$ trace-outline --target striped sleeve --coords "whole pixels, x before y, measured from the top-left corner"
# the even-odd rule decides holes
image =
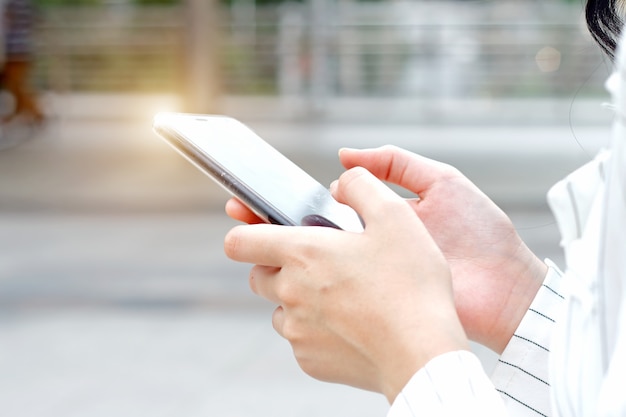
[[[418,416],[441,417],[463,416],[500,417],[507,415],[502,401],[490,380],[485,373],[479,360],[474,354],[468,351],[454,351],[437,356],[416,373],[393,402],[387,417],[414,417]]]
[[[548,375],[550,344],[555,317],[559,315],[562,307],[564,298],[561,291],[561,272],[552,262],[548,261],[549,270],[543,284],[508,345],[499,359],[491,378],[497,390],[502,396],[510,416],[519,416],[538,417],[551,415],[550,394],[550,388]]]

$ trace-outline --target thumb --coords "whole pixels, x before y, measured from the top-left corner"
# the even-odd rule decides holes
[[[350,206],[360,214],[366,225],[375,220],[380,221],[381,216],[386,216],[396,217],[404,214],[412,217],[416,217],[407,202],[367,170],[362,167],[355,167],[344,172],[333,186],[333,194],[338,201]]]

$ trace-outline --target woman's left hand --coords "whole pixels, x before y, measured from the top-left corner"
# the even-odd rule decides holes
[[[290,342],[299,365],[308,374],[318,379],[346,384],[384,393],[391,402],[414,373],[433,357],[449,351],[468,348],[467,340],[455,310],[448,264],[426,229],[408,203],[363,168],[352,168],[340,177],[334,195],[340,201],[353,207],[363,218],[366,225],[364,233],[352,233],[325,227],[291,227],[262,224],[236,226],[225,237],[225,252],[233,260],[255,264],[250,274],[250,285],[253,291],[278,305],[273,315],[273,327]]]

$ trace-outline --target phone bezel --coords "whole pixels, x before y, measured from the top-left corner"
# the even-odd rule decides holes
[[[273,224],[288,225],[293,226],[298,224],[291,219],[234,175],[202,149],[186,139],[181,133],[171,126],[163,125],[155,121],[154,130],[170,144],[175,150],[198,168],[229,193],[240,200],[258,216],[265,221]],[[207,117],[198,115],[198,117]]]

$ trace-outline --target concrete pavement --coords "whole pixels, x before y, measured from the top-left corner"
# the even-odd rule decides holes
[[[232,224],[220,214],[202,213],[18,213],[0,213],[0,386],[0,410],[14,417],[185,416],[323,417],[332,416],[384,417],[388,405],[380,395],[313,380],[299,371],[288,345],[271,329],[271,305],[251,294],[247,287],[248,266],[227,261],[221,249],[223,234]],[[530,245],[545,256],[557,257],[554,224],[538,213],[518,213],[513,218]],[[488,369],[493,367],[495,356],[476,344],[474,348]]]
[[[273,333],[266,317],[248,313],[230,313],[170,311],[156,313],[108,311],[55,311],[45,315],[29,314],[2,320],[1,358],[0,396],[3,412],[16,416],[148,416],[320,416],[324,415],[369,416],[384,415],[385,401],[379,396],[315,381],[302,374],[295,364],[286,343]]]
[[[296,365],[287,343],[274,333],[267,314],[247,311],[161,310],[53,309],[4,314],[0,318],[0,406],[3,415],[18,417],[134,417],[145,416],[198,417],[214,416],[237,417],[301,417],[328,416],[369,417],[384,416],[387,407],[382,396],[345,387],[316,381],[303,374]]]

